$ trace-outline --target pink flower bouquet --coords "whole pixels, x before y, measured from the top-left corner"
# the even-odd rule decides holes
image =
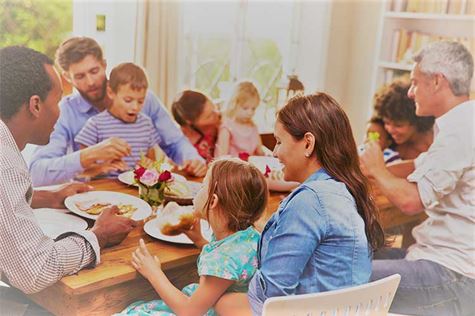
[[[158,161],[152,161],[146,158],[142,158],[140,162],[137,165],[134,171],[134,179],[139,188],[139,197],[148,203],[152,206],[159,206],[164,201],[164,192],[165,190],[173,180],[173,176],[170,171],[171,167],[169,164]]]

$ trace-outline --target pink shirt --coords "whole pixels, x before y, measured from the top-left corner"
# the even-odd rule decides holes
[[[245,125],[237,123],[234,121],[229,119],[225,119],[222,124],[220,128],[228,130],[230,134],[229,150],[228,154],[237,157],[240,152],[246,152],[253,156],[256,150],[259,143],[259,138],[260,136],[256,125]]]

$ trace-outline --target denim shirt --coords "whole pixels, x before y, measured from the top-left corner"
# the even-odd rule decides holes
[[[60,103],[60,116],[50,137],[50,141],[47,145],[38,147],[33,156],[29,167],[34,186],[47,185],[66,182],[72,179],[84,170],[80,162],[79,144],[74,140],[89,118],[100,112],[77,92],[63,98]],[[183,134],[160,101],[151,91],[147,91],[142,113],[150,117],[159,135],[159,145],[170,158],[177,164],[182,164],[184,160],[193,159],[203,160],[193,146]]]
[[[364,222],[358,213],[354,199],[344,184],[333,179],[321,168],[311,176],[282,201],[277,211],[265,225],[258,247],[258,269],[250,283],[248,296],[254,315],[260,315],[265,300],[270,297],[321,292],[367,283],[371,273],[371,251],[366,237]]]

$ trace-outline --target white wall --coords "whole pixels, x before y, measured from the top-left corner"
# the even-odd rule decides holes
[[[378,32],[383,2],[372,0],[338,0],[333,3],[332,8],[330,34],[330,38],[328,46],[325,90],[337,99],[344,108],[350,119],[356,141],[361,142],[364,136],[366,122],[369,117],[369,109],[372,103],[373,88],[372,84],[376,54]]]
[[[297,58],[296,72],[304,85],[306,93],[309,93],[324,89],[327,56],[330,25],[331,2],[327,1],[302,1],[301,6],[299,32],[299,48]]]
[[[135,49],[136,45],[136,35],[138,23],[139,7],[142,0],[122,0],[118,1],[110,0],[102,0],[98,1],[88,0],[73,0],[73,34],[76,36],[88,36],[96,39],[103,48],[108,65],[108,71],[121,62],[130,61],[135,61],[136,55]],[[105,31],[96,31],[96,14],[106,15],[106,27]]]

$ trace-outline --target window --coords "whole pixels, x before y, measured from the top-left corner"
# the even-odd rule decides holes
[[[22,45],[44,53],[53,59],[57,48],[64,38],[72,32],[72,0],[54,0],[46,1],[24,0],[20,1],[16,0],[0,0],[0,47],[15,45]],[[28,144],[22,152],[25,159],[28,163],[36,146]]]
[[[16,0],[0,0],[0,47],[12,45],[21,45],[29,47],[44,53],[54,59],[54,53],[61,42],[66,36],[72,32],[72,0],[54,0],[46,1],[24,0],[20,1]]]
[[[237,80],[250,79],[255,83],[260,93],[262,102],[256,114],[255,121],[262,130],[271,130],[276,106],[278,99],[278,88],[282,85],[282,81],[287,81],[287,75],[294,73],[296,62],[296,51],[298,39],[296,27],[299,14],[300,6],[299,2],[281,2],[277,5],[271,2],[242,0],[234,2],[213,2],[204,4],[199,2],[183,2],[183,16],[184,48],[183,53],[184,67],[183,86],[195,88],[202,91],[221,105],[229,98],[233,86]]]

